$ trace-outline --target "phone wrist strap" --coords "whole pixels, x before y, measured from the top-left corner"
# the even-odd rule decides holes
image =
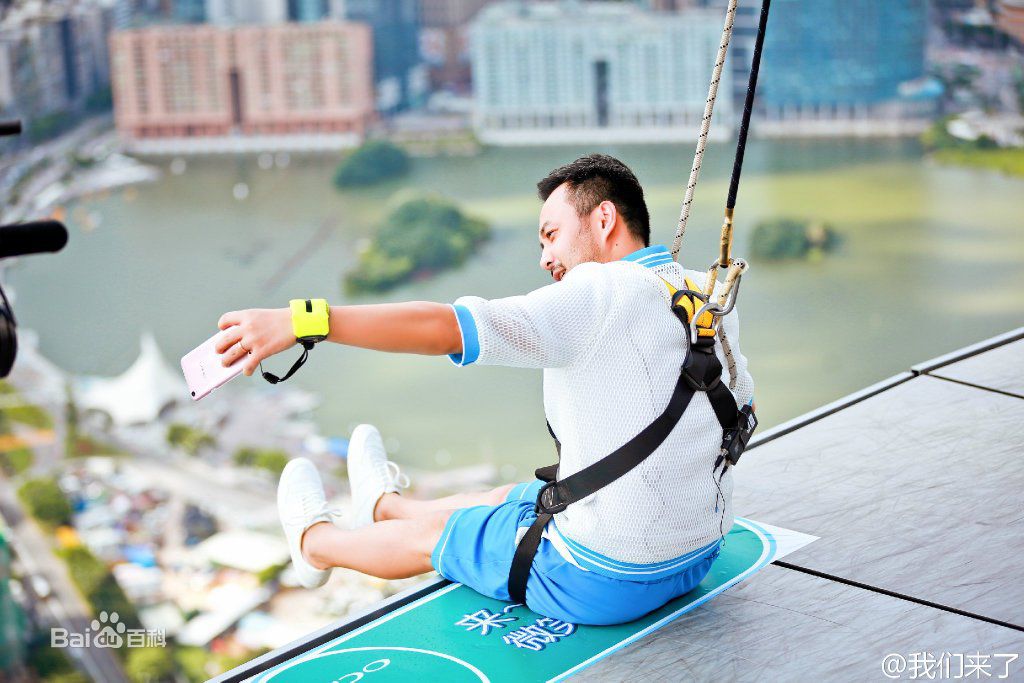
[[[262,375],[265,380],[272,384],[276,384],[284,381],[288,379],[305,363],[308,358],[309,352],[316,343],[309,340],[303,339],[298,339],[299,343],[303,346],[303,350],[302,354],[295,362],[283,377],[279,377],[263,369],[261,361],[260,364],[260,370]]]
[[[279,377],[269,372],[263,370],[261,361],[260,370],[263,378],[271,384],[276,384],[288,379],[307,361],[309,353],[316,343],[326,338],[329,333],[329,305],[325,299],[294,299],[289,302],[289,307],[291,311],[293,331],[299,344],[303,346],[302,354],[283,377]]]

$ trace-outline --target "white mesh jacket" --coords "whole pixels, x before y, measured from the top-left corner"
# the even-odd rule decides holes
[[[600,459],[634,437],[665,409],[677,381],[685,350],[684,327],[670,309],[670,295],[661,277],[681,289],[685,274],[703,289],[707,273],[687,270],[673,261],[665,246],[654,245],[611,263],[581,263],[561,280],[524,295],[490,300],[466,295],[453,303],[463,337],[463,353],[451,356],[456,365],[483,364],[543,369],[544,408],[549,422],[561,442],[560,478],[564,478]],[[582,566],[641,578],[663,573],[720,539],[732,526],[732,470],[721,479],[720,492],[712,471],[723,433],[706,395],[698,392],[670,436],[652,455],[625,476],[555,516],[545,536],[558,540],[556,547]],[[739,379],[733,393],[739,407],[753,400],[753,382],[739,346],[739,323],[735,309],[721,321],[732,346]],[[714,349],[725,369],[726,363],[719,339]]]

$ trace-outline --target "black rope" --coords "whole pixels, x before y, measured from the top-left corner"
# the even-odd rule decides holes
[[[747,90],[738,138],[737,147],[727,201],[727,209],[734,209],[736,200],[750,121],[755,97],[762,51],[769,13],[770,0],[762,0],[758,30],[756,36]]]

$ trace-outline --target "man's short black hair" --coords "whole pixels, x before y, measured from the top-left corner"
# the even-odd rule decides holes
[[[563,182],[568,184],[568,199],[581,219],[585,218],[603,201],[607,200],[613,203],[632,234],[639,238],[646,247],[650,243],[650,220],[641,185],[632,171],[620,160],[605,154],[591,154],[579,158],[570,163],[555,169],[537,183],[539,197],[544,202]]]

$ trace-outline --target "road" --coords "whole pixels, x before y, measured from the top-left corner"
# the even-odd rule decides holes
[[[50,625],[65,628],[70,632],[83,633],[89,628],[92,618],[91,612],[72,582],[62,561],[53,554],[50,541],[34,522],[22,513],[20,503],[15,499],[9,480],[1,480],[0,485],[0,512],[9,524],[12,534],[11,543],[26,573],[43,575],[51,585],[53,593],[49,598],[41,603],[43,607],[41,617],[48,618]],[[68,648],[72,660],[91,680],[103,683],[128,683],[127,678],[117,656],[109,648]]]
[[[38,193],[60,179],[70,167],[66,156],[77,148],[84,146],[93,148],[92,141],[99,137],[103,138],[102,132],[110,128],[113,122],[109,115],[99,115],[83,121],[70,131],[54,139],[27,148],[15,155],[8,155],[0,163],[0,176],[3,176],[6,170],[22,164],[32,164],[46,158],[51,159],[51,165],[39,171],[26,181],[19,193],[20,201],[15,205],[7,205],[8,197],[3,197],[5,204],[3,213],[6,220],[21,220],[40,216],[33,216],[32,205]]]

